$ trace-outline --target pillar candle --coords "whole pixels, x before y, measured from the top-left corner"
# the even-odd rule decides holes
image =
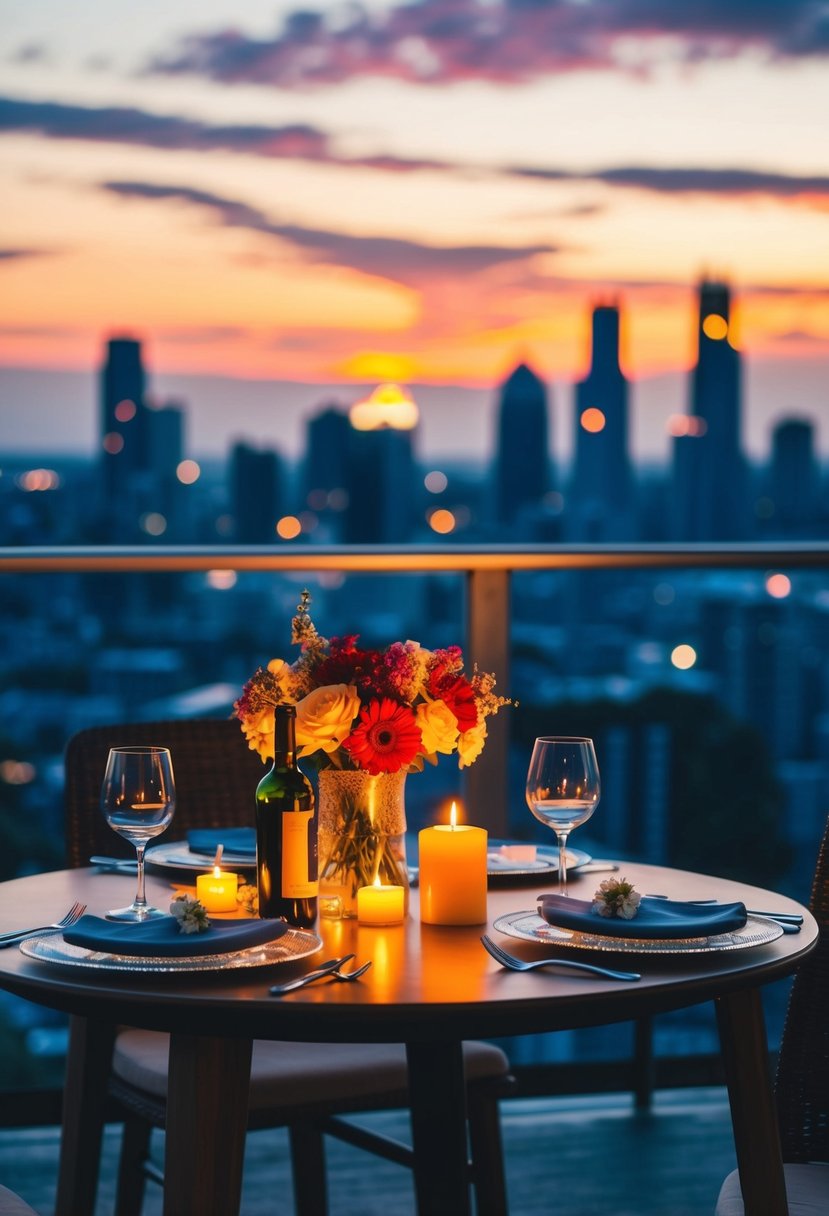
[[[468,925],[485,923],[487,919],[487,832],[482,828],[454,824],[455,807],[453,802],[453,823],[423,829],[419,834],[419,875],[421,920],[425,923],[440,925]]]
[[[237,911],[237,896],[238,874],[221,871],[218,867],[214,867],[212,872],[197,876],[196,884],[197,890],[197,897],[207,912]]]
[[[357,892],[357,919],[360,924],[382,926],[402,923],[404,916],[404,889],[402,885],[384,885],[376,884],[359,888]]]

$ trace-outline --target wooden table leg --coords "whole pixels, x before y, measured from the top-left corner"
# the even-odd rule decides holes
[[[170,1040],[165,1158],[164,1216],[239,1216],[243,1163],[247,1124],[252,1042],[248,1039],[216,1039],[174,1032]]]
[[[466,1096],[461,1043],[450,1041],[437,1043],[408,1043],[407,1050],[412,1130],[415,1159],[414,1168],[415,1189],[419,1216],[469,1216],[470,1205],[466,1134]]]
[[[98,1184],[103,1127],[115,1032],[115,1024],[74,1016],[70,1020],[70,1030],[63,1103],[62,1129],[55,1216],[76,1216],[79,1212],[94,1212]]]
[[[745,1216],[788,1216],[779,1134],[769,1064],[766,1032],[760,990],[755,989],[731,993],[716,1000],[719,1035],[728,1088],[735,1145],[745,1212]]]

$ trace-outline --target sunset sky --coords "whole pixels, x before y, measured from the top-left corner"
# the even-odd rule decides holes
[[[762,368],[789,368],[793,411],[820,419],[829,402],[814,399],[813,386],[829,365],[829,139],[829,20],[824,0],[696,0],[427,0],[319,5],[316,13],[281,0],[0,1],[0,180],[4,202],[0,255],[0,367],[84,371],[97,368],[107,334],[128,332],[144,339],[153,368],[163,374],[355,384],[390,379],[416,384],[492,387],[522,357],[549,381],[569,382],[584,372],[590,303],[613,296],[624,307],[625,369],[637,380],[687,368],[693,355],[693,286],[703,271],[729,278],[736,297],[736,340],[762,380]]]

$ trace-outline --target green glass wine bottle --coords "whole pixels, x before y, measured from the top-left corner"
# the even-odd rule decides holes
[[[282,919],[294,926],[311,927],[317,917],[318,889],[317,812],[312,786],[296,765],[295,726],[295,708],[291,705],[278,705],[275,709],[274,765],[258,785],[256,793],[257,873],[260,917]]]

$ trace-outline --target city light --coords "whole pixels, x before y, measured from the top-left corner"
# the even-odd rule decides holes
[[[0,762],[0,780],[9,785],[22,785],[31,783],[36,778],[36,771],[35,766],[28,762],[11,759],[7,759]]]
[[[148,512],[140,517],[139,524],[140,528],[146,533],[151,536],[158,536],[163,535],[167,528],[167,520],[163,514],[156,512]]]
[[[724,339],[728,333],[728,324],[725,318],[715,313],[710,313],[704,319],[702,325],[703,334],[710,339],[718,341]]]
[[[291,540],[299,536],[302,530],[302,526],[300,521],[296,516],[290,515],[286,515],[278,520],[275,529],[278,536],[284,540]]]
[[[19,488],[27,492],[39,492],[55,490],[60,486],[60,477],[56,471],[44,468],[38,468],[22,473],[17,477],[16,482]]]
[[[702,418],[694,415],[680,414],[671,415],[666,424],[667,433],[673,438],[686,437],[703,437],[707,431],[707,422]]]
[[[230,589],[236,585],[237,581],[237,574],[234,570],[224,569],[214,569],[208,571],[206,575],[206,582],[211,589],[224,591]]]
[[[176,470],[176,475],[179,481],[185,485],[190,485],[195,483],[201,475],[201,469],[199,465],[195,460],[189,459],[185,459],[178,463]]]
[[[680,670],[687,670],[693,667],[697,660],[697,654],[694,648],[687,644],[680,644],[673,649],[670,656],[672,665]]]
[[[124,440],[122,436],[116,432],[109,432],[102,438],[102,446],[105,452],[110,455],[114,455],[120,453],[124,447]]]
[[[580,419],[580,424],[583,429],[590,433],[598,433],[602,431],[606,424],[606,418],[604,413],[599,409],[595,407],[589,407],[582,412]]]
[[[126,423],[130,421],[135,417],[137,410],[135,403],[129,399],[124,399],[116,405],[113,412],[116,420],[122,423]]]
[[[448,478],[442,471],[434,470],[424,476],[424,485],[428,492],[436,495],[445,491],[448,485]]]
[[[765,587],[768,594],[772,597],[778,599],[786,598],[791,593],[792,587],[791,581],[789,577],[782,573],[770,573],[765,580]]]
[[[429,526],[438,534],[449,534],[456,528],[456,517],[451,511],[441,508],[433,511],[428,517]]]

